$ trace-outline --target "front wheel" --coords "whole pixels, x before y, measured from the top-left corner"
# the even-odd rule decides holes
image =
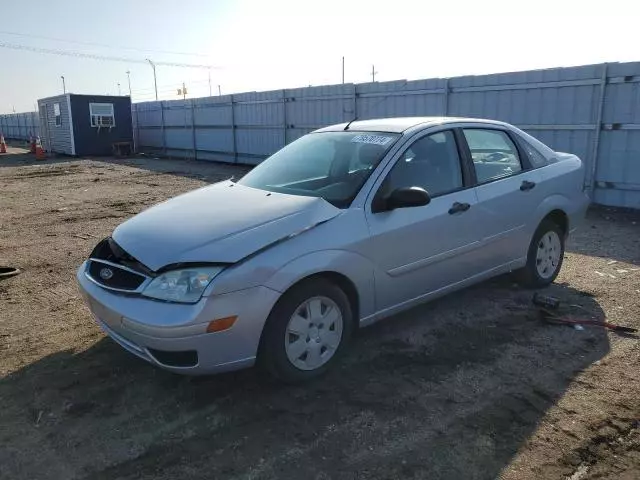
[[[353,314],[347,296],[339,287],[325,279],[318,278],[301,283],[284,294],[273,309],[265,325],[259,356],[259,363],[271,374],[278,379],[290,383],[304,381],[321,375],[335,363],[350,341],[353,328]]]
[[[537,229],[533,237],[528,251],[527,262],[526,266],[519,271],[519,279],[522,284],[528,287],[535,288],[542,288],[552,283],[557,276],[561,268],[564,256],[565,244],[565,236],[563,230],[555,223],[549,220],[544,220]]]

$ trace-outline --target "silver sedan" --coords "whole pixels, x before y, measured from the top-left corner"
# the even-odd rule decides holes
[[[583,217],[589,201],[583,190],[583,163],[574,155],[556,152],[519,129],[501,122],[477,119],[416,117],[358,121],[327,127],[300,138],[268,158],[239,181],[224,181],[177,197],[146,210],[117,227],[111,236],[98,244],[76,273],[81,290],[100,327],[126,350],[158,366],[177,373],[205,374],[243,368],[258,363],[277,378],[292,382],[312,378],[326,371],[344,353],[356,329],[421,303],[506,272],[515,272],[524,284],[539,288],[554,281],[562,265],[565,239]]]

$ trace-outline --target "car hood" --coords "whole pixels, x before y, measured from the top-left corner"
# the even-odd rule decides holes
[[[226,181],[181,195],[145,210],[117,227],[111,236],[126,252],[154,271],[171,264],[197,262],[234,263],[274,243],[301,232],[338,215],[341,210],[320,198],[280,194],[252,188]]]

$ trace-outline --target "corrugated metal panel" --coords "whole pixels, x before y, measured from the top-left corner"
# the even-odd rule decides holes
[[[0,115],[0,132],[4,135],[7,140],[29,140],[32,135],[36,136],[40,135],[39,128],[38,112],[27,112],[25,113],[19,113]]]

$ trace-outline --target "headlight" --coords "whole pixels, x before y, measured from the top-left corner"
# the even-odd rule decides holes
[[[200,267],[194,268],[177,270],[165,272],[152,280],[142,293],[145,296],[158,299],[184,303],[195,303],[200,299],[204,291],[213,279],[216,276],[222,271],[223,267]]]

